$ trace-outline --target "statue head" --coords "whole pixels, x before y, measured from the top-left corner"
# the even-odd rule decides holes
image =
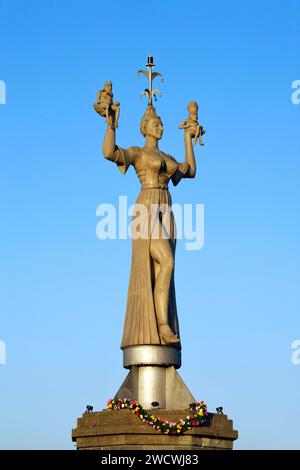
[[[105,82],[104,87],[104,89],[107,93],[111,93],[112,91],[112,83],[110,80],[109,82]]]
[[[189,112],[189,114],[192,119],[197,120],[198,118],[198,106],[197,102],[193,101],[192,101],[188,104],[187,108]]]
[[[140,130],[142,134],[144,137],[151,136],[159,140],[162,136],[163,132],[163,125],[160,117],[156,114],[156,109],[152,106],[148,106],[141,120],[140,126]]]

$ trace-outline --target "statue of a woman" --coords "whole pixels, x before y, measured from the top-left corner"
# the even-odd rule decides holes
[[[147,236],[132,238],[132,257],[125,323],[121,348],[139,345],[173,345],[180,348],[180,343],[175,294],[174,279],[175,233],[175,227],[173,215],[170,210],[169,224],[165,224],[163,214],[166,207],[170,208],[172,203],[168,187],[169,179],[176,186],[182,178],[195,178],[196,167],[192,141],[195,132],[193,128],[187,128],[184,135],[185,149],[185,162],[179,163],[171,156],[161,151],[158,146],[158,141],[162,138],[163,130],[163,125],[153,106],[148,106],[142,119],[140,129],[145,139],[145,145],[141,147],[131,147],[124,149],[116,145],[114,126],[108,123],[102,149],[105,158],[115,163],[124,175],[131,164],[134,168],[141,184],[141,191],[136,202],[146,208],[148,216],[144,220]],[[153,212],[155,220],[148,223]],[[153,207],[159,207],[159,211],[153,211]]]
[[[175,225],[172,211],[170,214],[169,223],[165,225],[161,210],[153,211],[153,207],[171,207],[172,203],[168,187],[169,179],[176,186],[182,178],[195,178],[196,166],[192,140],[195,131],[191,128],[185,129],[184,139],[185,145],[185,162],[179,163],[171,156],[159,150],[158,141],[162,138],[163,130],[163,124],[154,107],[149,105],[141,121],[141,132],[146,139],[144,147],[131,147],[124,149],[116,145],[114,126],[108,125],[102,148],[104,157],[116,164],[124,175],[131,164],[134,168],[141,184],[141,191],[135,203],[142,204],[147,210],[148,216],[144,221],[147,226],[147,237],[132,238],[132,256],[126,315],[121,349],[131,346],[142,345],[180,345],[174,282],[175,230]],[[156,213],[155,220],[148,223],[152,214]]]

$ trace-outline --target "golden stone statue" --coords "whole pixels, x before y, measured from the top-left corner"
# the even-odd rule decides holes
[[[124,149],[116,144],[115,125],[111,125],[109,114],[111,105],[102,108],[102,115],[107,116],[107,129],[102,148],[104,157],[116,164],[121,172],[125,174],[130,166],[133,166],[141,184],[141,191],[137,199],[136,204],[145,206],[147,215],[144,220],[146,236],[132,239],[132,260],[125,322],[122,343],[122,349],[132,346],[141,345],[176,345],[180,349],[180,343],[175,294],[174,280],[175,232],[174,217],[170,209],[172,204],[168,186],[170,179],[175,186],[184,178],[195,178],[196,166],[192,142],[192,138],[197,139],[201,133],[194,110],[190,110],[190,120],[184,123],[185,162],[179,162],[172,156],[160,150],[158,144],[163,134],[163,125],[161,120],[152,104],[152,99],[160,90],[152,90],[152,81],[154,77],[161,74],[152,72],[153,62],[148,61],[148,72],[142,70],[138,73],[144,73],[149,80],[149,87],[142,93],[148,95],[148,106],[141,121],[140,130],[145,139],[144,147],[135,146]],[[153,217],[153,207],[160,207]]]
[[[119,109],[120,104],[118,101],[113,103],[112,83],[107,81],[104,85],[104,90],[98,90],[97,101],[93,106],[96,112],[102,116],[106,116],[106,121],[109,127],[113,128],[113,129],[118,127]]]
[[[132,244],[132,256],[126,315],[122,342],[123,356],[123,365],[129,372],[114,397],[120,405],[119,411],[106,410],[92,412],[88,409],[77,422],[77,428],[73,430],[72,437],[79,449],[110,450],[155,450],[194,451],[210,449],[232,449],[232,443],[237,437],[237,433],[233,428],[232,421],[222,414],[222,407],[217,408],[217,414],[210,413],[204,426],[189,426],[182,432],[182,420],[199,404],[177,371],[181,366],[181,349],[176,306],[174,280],[174,264],[176,236],[174,219],[171,208],[172,204],[168,186],[170,180],[175,186],[184,178],[194,178],[196,173],[194,146],[198,139],[201,146],[204,129],[198,122],[198,104],[193,101],[188,104],[189,117],[179,127],[184,129],[185,161],[180,163],[172,156],[160,150],[158,144],[163,134],[163,124],[151,102],[160,91],[152,88],[152,80],[161,74],[153,71],[153,57],[148,57],[147,70],[140,70],[137,75],[144,74],[150,85],[141,93],[148,96],[148,106],[141,120],[140,130],[145,139],[143,147],[131,147],[124,149],[116,145],[116,130],[120,104],[113,102],[112,87],[111,83],[98,93],[98,100],[94,107],[98,114],[106,118],[107,128],[102,149],[105,158],[115,163],[124,175],[132,165],[141,183],[141,190],[136,202],[131,228]],[[175,435],[168,435],[158,426],[146,429],[147,421],[142,413],[140,405],[153,421],[157,418],[147,413],[159,410],[160,423],[178,423]],[[124,403],[130,404],[141,419],[131,416],[132,410],[121,409]],[[109,356],[109,350],[104,353]],[[193,361],[193,367],[198,363]]]
[[[199,140],[199,144],[203,147],[204,143],[202,140],[202,135],[204,135],[206,131],[205,130],[198,122],[198,104],[194,101],[193,101],[188,104],[187,108],[189,112],[189,116],[187,120],[186,118],[179,126],[179,129],[186,129],[190,128],[194,129],[194,142],[193,140],[194,145],[196,144],[197,140]]]

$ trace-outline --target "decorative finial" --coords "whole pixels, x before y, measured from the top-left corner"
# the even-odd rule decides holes
[[[147,61],[146,68],[147,66],[148,70],[139,70],[137,74],[138,78],[142,72],[145,75],[148,80],[149,84],[149,88],[147,88],[141,93],[141,97],[143,95],[147,95],[148,97],[148,106],[152,107],[152,98],[154,97],[155,101],[157,100],[157,96],[155,95],[159,94],[162,95],[161,91],[158,89],[152,90],[152,84],[153,80],[156,76],[160,76],[160,81],[163,82],[163,77],[161,73],[152,71],[152,68],[155,67],[154,60],[153,56],[148,56]]]

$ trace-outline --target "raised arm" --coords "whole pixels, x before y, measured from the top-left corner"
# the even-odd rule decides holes
[[[126,149],[123,149],[117,146],[115,142],[115,129],[108,124],[102,147],[102,151],[105,158],[116,163],[120,171],[125,174],[129,166],[135,164],[135,160],[139,154],[139,147],[130,147]]]
[[[194,178],[196,173],[196,164],[194,152],[194,148],[192,142],[192,138],[194,135],[195,130],[191,128],[187,128],[184,133],[185,151],[185,160],[189,165],[189,170],[185,176],[185,177],[190,178]]]
[[[102,152],[105,158],[112,161],[115,161],[116,156],[115,154],[116,150],[115,137],[115,129],[111,128],[108,124],[102,147]]]

